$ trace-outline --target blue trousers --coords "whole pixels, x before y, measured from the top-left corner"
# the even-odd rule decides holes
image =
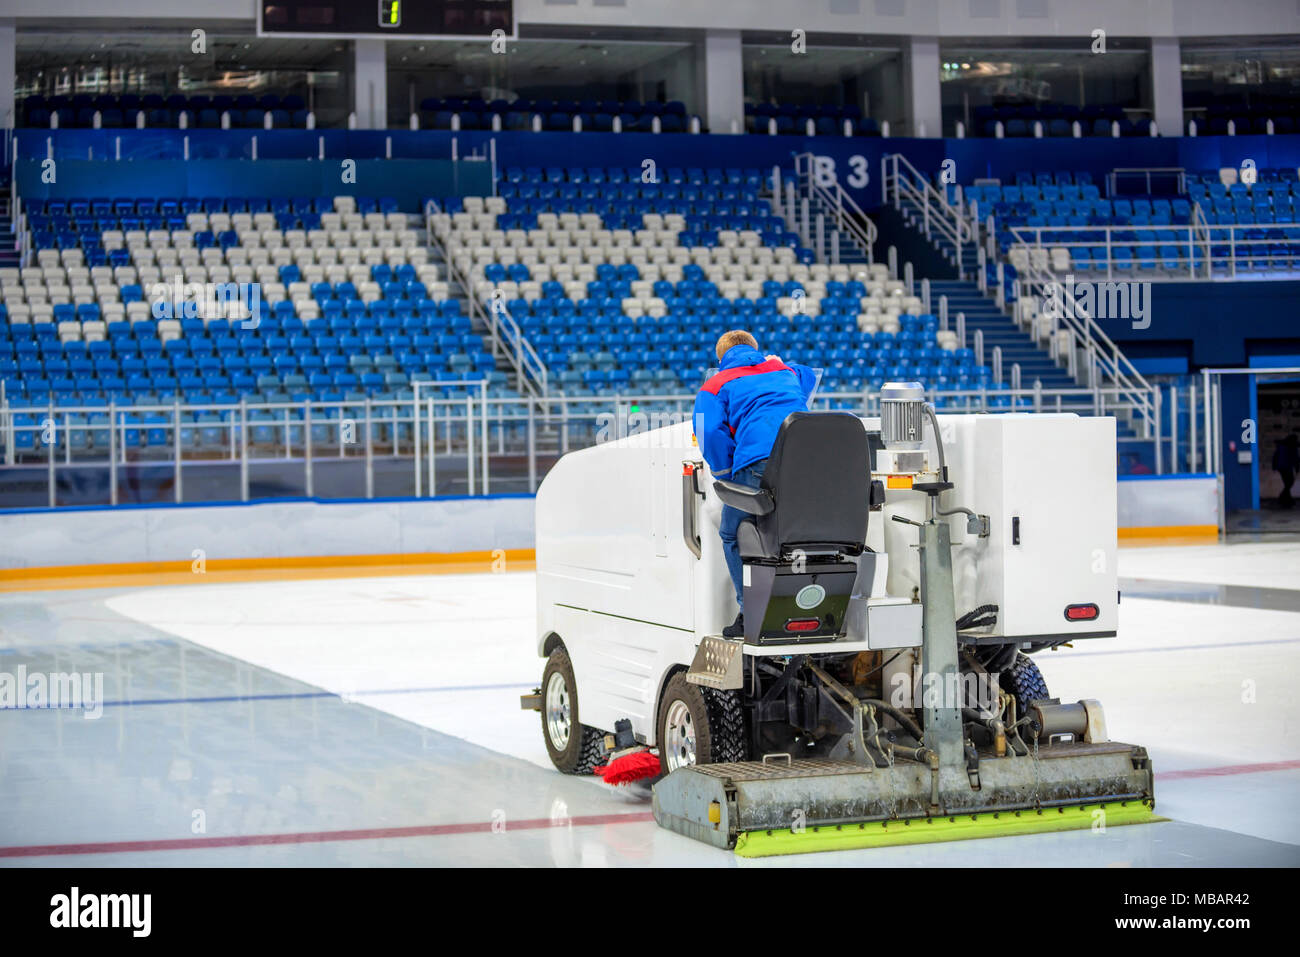
[[[723,547],[725,561],[734,586],[737,603],[743,610],[743,582],[742,561],[740,556],[736,537],[739,524],[748,514],[729,505],[724,505],[720,519],[719,532]],[[762,459],[734,472],[728,479],[733,482],[755,488],[759,488],[767,463],[767,459]]]

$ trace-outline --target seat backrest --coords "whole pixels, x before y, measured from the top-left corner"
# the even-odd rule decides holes
[[[825,544],[861,547],[865,542],[869,512],[870,470],[867,434],[861,419],[849,413],[791,412],[778,431],[761,484],[771,492],[776,506],[772,512],[755,520],[764,541],[785,547]]]

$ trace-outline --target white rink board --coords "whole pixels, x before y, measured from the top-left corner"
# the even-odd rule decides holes
[[[195,549],[202,549],[205,559],[273,559],[320,556],[408,555],[533,548],[533,497],[521,495],[471,498],[445,497],[425,500],[264,502],[245,505],[132,507],[19,512],[0,515],[0,569],[37,568],[85,564],[193,561]]]
[[[1182,526],[1221,526],[1217,478],[1206,475],[1189,476],[1120,477],[1118,481],[1118,524],[1120,528],[1140,528]]]

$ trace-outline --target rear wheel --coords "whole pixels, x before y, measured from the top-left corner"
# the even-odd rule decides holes
[[[748,740],[745,729],[744,709],[738,692],[709,689],[688,683],[683,672],[670,677],[661,702],[657,737],[663,773],[669,773],[677,768],[699,764],[742,761],[748,759]]]
[[[549,756],[556,768],[567,774],[590,774],[602,760],[604,753],[603,734],[598,730],[581,724],[579,718],[577,689],[571,661],[564,647],[557,647],[549,656],[542,677],[542,717],[543,734]]]

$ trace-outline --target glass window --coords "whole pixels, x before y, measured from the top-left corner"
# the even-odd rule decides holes
[[[1286,125],[1274,132],[1293,132],[1296,128],[1295,120],[1300,111],[1300,45],[1274,42],[1256,43],[1247,39],[1228,43],[1205,41],[1185,41],[1180,49],[1185,120],[1196,119],[1202,133],[1225,133],[1228,119],[1233,119],[1237,132],[1265,132],[1268,119]]]
[[[1134,121],[1150,116],[1149,47],[1146,41],[1107,37],[1105,53],[1093,53],[1089,37],[1067,47],[1058,40],[1028,41],[1021,47],[1006,43],[948,42],[941,45],[941,95],[945,135],[955,135],[957,121],[963,122],[967,136],[993,135],[993,124],[1001,119],[1009,135],[1031,135],[1034,120],[1044,123],[1044,135],[1071,135],[1073,122],[1079,120],[1086,136],[1097,121],[1107,123],[1112,119]]]
[[[765,132],[771,119],[780,122],[780,132],[803,133],[808,119],[828,118],[821,132],[829,132],[832,124],[848,116],[856,122],[865,121],[866,133],[879,128],[880,122],[888,120],[895,135],[901,130],[906,116],[899,47],[879,39],[863,38],[862,45],[849,46],[810,42],[804,48],[807,52],[795,52],[788,34],[776,43],[773,37],[745,43],[743,50],[743,75],[747,128],[755,132]],[[787,123],[783,116],[792,121],[793,128],[785,130]]]
[[[35,117],[25,117],[27,97],[68,97],[66,116],[73,125],[85,126],[85,111],[122,111],[111,123],[134,125],[134,111],[144,108],[147,125],[175,125],[175,111],[158,108],[156,102],[143,103],[144,97],[209,97],[229,97],[232,113],[232,126],[261,125],[248,111],[268,95],[289,99],[294,108],[314,111],[318,127],[344,126],[352,105],[350,45],[340,40],[271,40],[242,35],[207,34],[205,52],[196,54],[190,34],[132,34],[102,44],[80,35],[63,36],[25,31],[18,34],[16,54],[16,92],[21,120],[48,126],[49,103],[34,110]]]
[[[509,39],[507,53],[493,53],[488,42],[469,44],[457,41],[390,41],[388,52],[389,125],[405,127],[412,112],[422,113],[422,126],[451,99],[479,114],[492,103],[504,107],[519,105],[521,117],[534,109],[546,113],[549,104],[561,110],[569,105],[585,115],[618,115],[620,104],[639,114],[641,103],[682,103],[685,114],[697,114],[695,53],[691,43],[595,39]]]

